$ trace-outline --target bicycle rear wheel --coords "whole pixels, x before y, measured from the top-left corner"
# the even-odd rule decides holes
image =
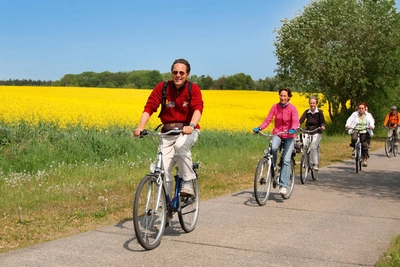
[[[147,250],[153,249],[159,246],[164,232],[166,220],[166,198],[164,189],[159,190],[162,184],[157,184],[157,178],[153,176],[147,175],[140,182],[136,191],[133,207],[133,223],[136,237],[141,246]],[[162,193],[157,203],[157,196],[159,191]]]
[[[281,196],[285,199],[289,199],[290,198],[293,191],[294,186],[295,182],[295,160],[292,156],[290,166],[290,174],[289,187],[287,189],[287,194]]]
[[[389,159],[392,155],[392,141],[391,139],[393,138],[388,137],[385,142],[385,152],[388,158],[389,156]]]
[[[254,179],[254,192],[255,198],[258,204],[261,206],[265,205],[270,193],[270,190],[272,181],[272,166],[269,165],[268,159],[263,157],[264,158],[260,159],[256,168]]]
[[[309,153],[308,155],[306,151],[302,154],[301,160],[300,177],[301,183],[304,184],[306,182],[309,171]]]
[[[182,228],[186,233],[188,233],[194,230],[198,219],[199,210],[200,194],[198,183],[198,178],[191,180],[192,183],[192,187],[194,191],[194,195],[192,196],[190,195],[180,196],[180,210],[178,214],[179,221]]]

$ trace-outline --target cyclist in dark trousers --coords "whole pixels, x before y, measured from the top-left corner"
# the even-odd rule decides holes
[[[313,133],[313,140],[312,144],[310,148],[310,163],[314,165],[314,171],[319,171],[319,161],[318,148],[321,137],[322,131],[325,130],[326,125],[323,112],[317,108],[318,102],[318,98],[315,96],[311,96],[309,100],[309,104],[310,108],[304,111],[299,121],[300,125],[306,121],[306,130],[312,131],[319,127],[322,129]]]

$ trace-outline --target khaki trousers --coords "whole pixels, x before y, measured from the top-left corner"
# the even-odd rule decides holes
[[[167,135],[162,137],[162,143],[163,161],[165,172],[165,177],[168,185],[172,186],[173,179],[172,174],[172,170],[176,164],[178,168],[180,177],[185,181],[189,181],[196,178],[192,167],[193,165],[191,152],[190,150],[197,141],[200,131],[196,129],[189,135]],[[171,187],[167,189],[171,192]]]

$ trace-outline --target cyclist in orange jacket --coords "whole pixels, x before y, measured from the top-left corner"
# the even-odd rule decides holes
[[[393,135],[395,139],[395,144],[393,145],[398,146],[399,144],[399,136],[400,130],[399,126],[400,122],[400,115],[397,111],[397,107],[396,106],[392,106],[391,108],[391,112],[386,115],[384,122],[384,126],[388,127],[389,129],[388,135],[389,137]]]

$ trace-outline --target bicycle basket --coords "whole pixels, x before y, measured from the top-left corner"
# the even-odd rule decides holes
[[[294,146],[295,150],[297,153],[301,153],[303,144],[300,139],[295,139],[295,143]]]

